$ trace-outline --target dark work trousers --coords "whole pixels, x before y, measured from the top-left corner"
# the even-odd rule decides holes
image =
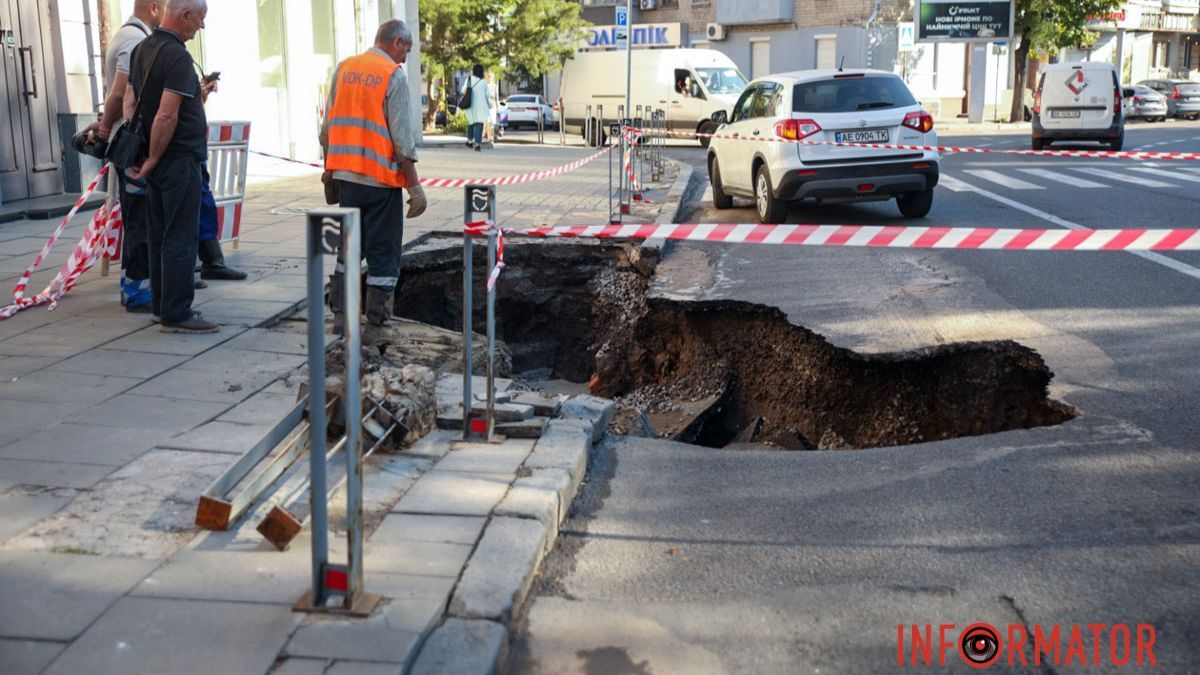
[[[145,182],[129,179],[123,172],[113,168],[118,178],[123,227],[121,260],[122,272],[122,304],[128,306],[137,306],[149,302],[148,280],[149,276],[149,257],[147,239],[147,224],[149,216],[149,204],[148,187]]]
[[[394,289],[399,279],[404,211],[403,188],[372,187],[348,181],[340,181],[340,206],[359,209],[362,235],[360,245],[367,262],[367,285]],[[339,250],[337,271],[344,271],[343,252]]]
[[[148,232],[149,264],[154,313],[160,316],[164,324],[178,323],[191,318],[194,295],[194,262],[197,256],[198,230],[202,179],[200,159],[187,153],[167,153],[149,176],[150,196],[150,214]]]

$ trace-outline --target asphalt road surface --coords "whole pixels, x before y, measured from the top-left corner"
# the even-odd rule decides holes
[[[944,654],[946,671],[968,672],[955,643],[964,627],[982,621],[998,628],[1002,644],[996,672],[1117,672],[1125,650],[1123,624],[1132,633],[1129,664],[1137,666],[1137,625],[1153,626],[1156,671],[1200,673],[1200,457],[1196,429],[1200,413],[1200,254],[881,250],[690,244],[671,246],[653,292],[692,299],[730,298],[779,306],[792,320],[847,348],[880,353],[966,340],[1012,339],[1036,349],[1055,373],[1050,395],[1079,409],[1079,418],[1058,426],[895,448],[837,452],[732,452],[643,439],[610,438],[592,456],[589,481],[542,572],[512,648],[510,673],[873,673],[914,670],[911,631],[932,623],[932,663]],[[932,214],[921,223],[949,227],[1200,227],[1200,162],[1061,159],[965,154],[945,156]],[[888,203],[794,209],[788,223],[910,224]],[[1200,123],[1130,124],[1126,149],[1200,151]],[[717,212],[705,196],[704,154],[697,148],[677,147],[670,154],[698,167],[689,222],[756,222],[748,202]],[[1045,654],[1037,666],[1026,634],[1061,627],[1059,663]],[[1026,134],[941,138],[947,144],[1027,149]],[[945,651],[937,646],[940,624],[953,624]],[[1069,634],[1078,624],[1083,644],[1072,656]]]

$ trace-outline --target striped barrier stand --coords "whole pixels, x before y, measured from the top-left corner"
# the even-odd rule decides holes
[[[235,249],[240,233],[240,224],[245,194],[249,149],[250,121],[216,121],[210,123],[208,129],[208,167],[210,175],[210,185],[217,207],[218,229],[218,241],[232,242]]]

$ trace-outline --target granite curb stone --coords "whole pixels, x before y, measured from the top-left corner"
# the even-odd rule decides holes
[[[479,618],[511,621],[525,599],[545,549],[544,544],[547,533],[542,523],[524,518],[494,517],[485,530],[480,542],[467,564],[450,603],[449,614],[461,618]]]
[[[411,670],[411,675],[441,675],[452,673],[459,675],[491,675],[504,660],[508,642],[508,631],[505,625],[493,621],[450,618],[435,630],[427,640]]]

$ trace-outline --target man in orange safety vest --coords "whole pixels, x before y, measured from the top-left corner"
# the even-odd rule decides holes
[[[372,49],[341,62],[332,77],[320,138],[325,155],[325,182],[337,182],[340,206],[359,208],[361,217],[361,250],[367,261],[365,311],[367,318],[367,339],[392,316],[395,290],[399,277],[404,210],[403,189],[410,191],[408,218],[416,217],[426,209],[426,199],[415,169],[417,132],[406,74],[402,66],[412,45],[412,32],[403,21],[392,19],[380,24]],[[338,329],[343,325],[345,276],[343,252],[339,250],[337,267],[330,281],[329,303]]]

